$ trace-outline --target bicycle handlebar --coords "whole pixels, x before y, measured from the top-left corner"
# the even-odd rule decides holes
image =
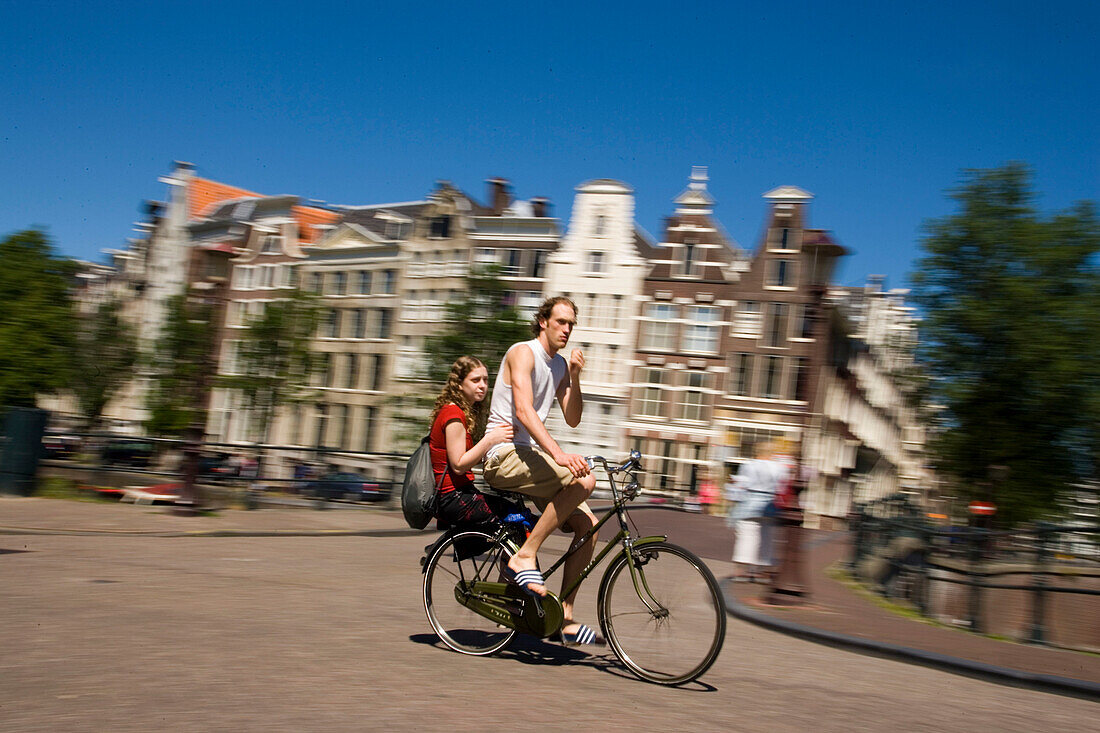
[[[596,462],[601,464],[606,472],[610,474],[619,473],[629,470],[641,470],[640,460],[641,456],[640,452],[636,450],[631,450],[628,459],[621,465],[617,467],[609,467],[607,461],[604,457],[595,455],[584,457],[590,469],[595,467]]]

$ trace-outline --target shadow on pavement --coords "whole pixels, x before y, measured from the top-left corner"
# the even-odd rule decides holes
[[[611,651],[605,647],[594,647],[591,653],[572,647],[567,647],[531,636],[520,634],[509,647],[495,655],[500,658],[514,660],[528,665],[541,666],[558,666],[573,665],[587,667],[624,679],[645,683],[626,670]],[[426,633],[409,635],[410,641],[435,647],[447,653],[454,653],[441,643],[435,634]],[[684,690],[702,692],[716,692],[717,688],[697,680],[692,683],[679,687]]]

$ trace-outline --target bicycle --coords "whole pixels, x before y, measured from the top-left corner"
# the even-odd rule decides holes
[[[600,455],[586,458],[591,468],[600,463],[610,482],[613,504],[595,526],[543,574],[548,579],[613,516],[619,519],[619,530],[564,592],[566,596],[618,547],[602,578],[597,597],[598,623],[611,649],[627,669],[643,680],[670,686],[685,684],[704,674],[718,657],[726,634],[726,609],[717,581],[704,563],[691,551],[667,542],[667,535],[637,537],[629,530],[626,505],[639,494],[640,453],[632,450],[626,463],[612,468]],[[501,570],[522,541],[514,527],[503,525],[494,532],[478,529],[451,529],[428,550],[423,562],[423,602],[430,625],[446,646],[460,653],[481,656],[493,655],[507,647],[521,631],[544,639],[560,631],[564,617],[559,597],[550,591],[538,601],[513,584],[504,581]],[[621,488],[615,478],[626,478]]]

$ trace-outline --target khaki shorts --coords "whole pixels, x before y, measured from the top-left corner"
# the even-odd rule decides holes
[[[501,448],[487,461],[483,471],[483,477],[492,488],[502,491],[516,492],[538,499],[548,500],[553,498],[556,494],[575,480],[569,468],[557,464],[548,454],[536,447],[506,445]]]

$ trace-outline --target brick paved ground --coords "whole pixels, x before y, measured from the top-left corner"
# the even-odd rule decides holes
[[[82,528],[99,534],[0,535],[0,586],[5,617],[0,631],[0,729],[21,731],[99,730],[434,730],[565,729],[568,715],[597,730],[669,729],[800,730],[1095,730],[1100,706],[1085,700],[1002,686],[917,666],[850,653],[777,634],[731,619],[724,652],[701,684],[682,689],[663,689],[630,678],[609,653],[588,654],[529,639],[492,659],[464,657],[441,648],[431,633],[420,605],[418,559],[431,534],[411,535],[394,513],[368,510],[223,512],[217,517],[179,518],[148,508],[0,497],[0,526]],[[360,531],[362,536],[159,536],[133,533],[197,530]],[[594,619],[593,587],[582,593],[579,615]],[[517,705],[536,708],[529,721],[517,720]],[[637,513],[658,524],[668,512]],[[728,565],[713,562],[717,575],[728,574]]]

